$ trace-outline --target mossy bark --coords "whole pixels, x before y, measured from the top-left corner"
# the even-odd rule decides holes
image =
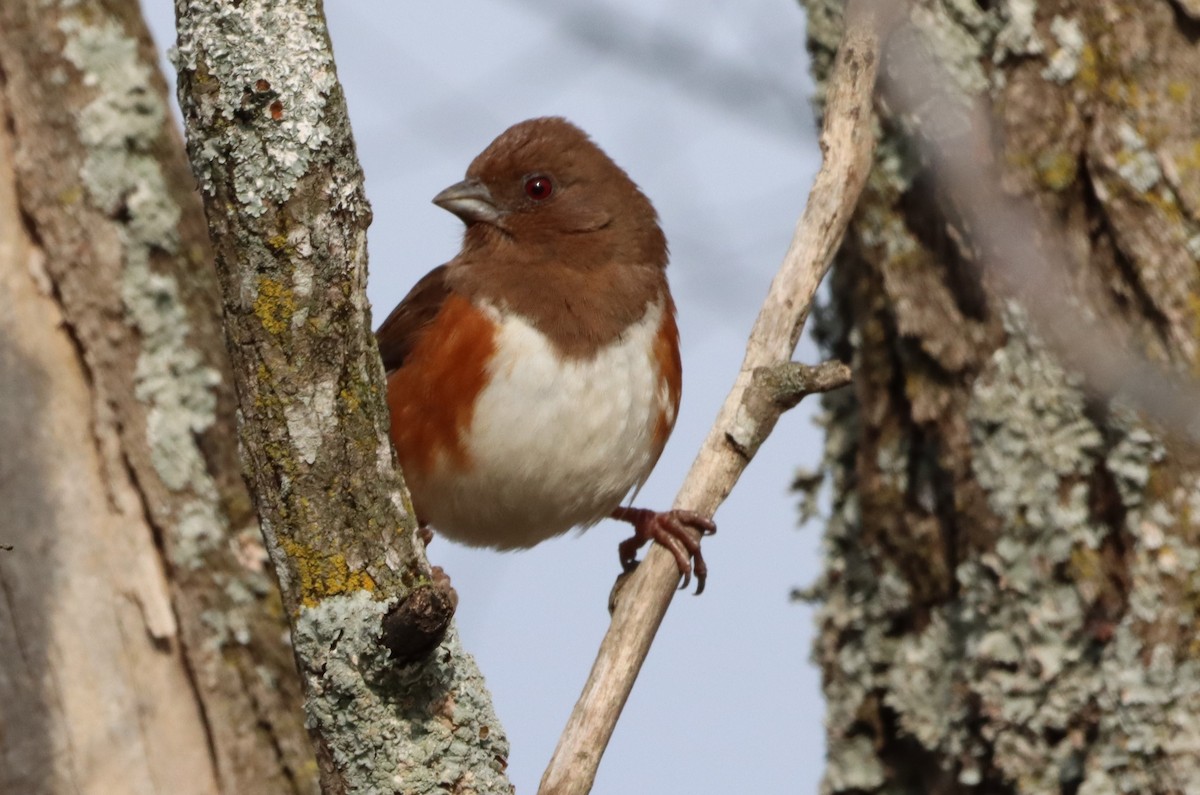
[[[320,0],[176,0],[178,43],[174,53],[190,160],[205,203],[222,295],[226,335],[239,402],[240,436],[248,476],[258,504],[266,546],[279,580],[306,696],[306,711],[321,770],[325,793],[498,793],[512,791],[504,773],[509,748],[479,671],[451,628],[453,593],[431,570],[416,535],[416,520],[391,448],[384,374],[366,300],[366,230],[371,218]]]
[[[103,0],[59,4],[8,0],[0,6],[0,436],[0,591],[0,792],[75,793],[314,793],[318,775],[303,720],[299,687],[277,588],[266,564],[256,516],[237,458],[232,383],[220,328],[217,287],[202,211],[169,109],[155,51],[135,1]]]
[[[855,387],[827,397],[827,469],[834,487],[823,578],[812,591],[820,603],[816,659],[824,673],[829,747],[825,793],[1178,793],[1194,791],[1200,776],[1200,571],[1200,465],[1143,420],[1084,392],[1067,361],[1044,348],[1018,305],[997,296],[970,262],[969,230],[957,228],[953,208],[881,106],[877,164],[832,276],[832,301],[817,323],[829,352],[852,363]],[[1199,21],[1194,4],[1157,0],[1010,0],[988,4],[928,0],[915,4],[911,17],[960,84],[990,106],[996,120],[1004,188],[1037,204],[1065,237],[1073,256],[1063,269],[1097,274],[1106,289],[1088,297],[1097,311],[1128,325],[1148,358],[1196,374],[1200,316],[1200,74]],[[840,26],[841,2],[806,0],[815,74],[824,80]]]

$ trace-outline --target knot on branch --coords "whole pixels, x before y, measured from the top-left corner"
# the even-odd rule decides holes
[[[440,567],[434,567],[432,581],[419,584],[402,600],[383,617],[380,643],[389,650],[391,658],[401,665],[423,660],[440,645],[449,627],[458,603],[458,597],[448,577]]]
[[[750,392],[762,390],[762,396],[776,406],[780,412],[793,408],[807,395],[831,391],[851,383],[852,375],[849,366],[839,361],[828,361],[815,366],[794,362],[788,362],[774,366],[756,368],[752,374]]]
[[[851,382],[850,366],[838,361],[830,361],[814,366],[793,362],[755,368],[732,427],[726,431],[726,437],[731,446],[748,460],[752,458],[771,431],[782,413],[794,407],[807,395],[834,390]]]

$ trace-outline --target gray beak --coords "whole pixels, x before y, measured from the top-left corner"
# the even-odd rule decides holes
[[[478,222],[496,224],[500,218],[500,214],[489,191],[485,185],[476,179],[467,179],[444,189],[432,199],[434,204],[456,215],[468,225]]]

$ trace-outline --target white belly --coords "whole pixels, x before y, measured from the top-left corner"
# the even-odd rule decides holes
[[[425,483],[430,524],[444,535],[467,544],[502,548],[529,547],[576,526],[587,526],[607,516],[633,488],[643,483],[658,456],[652,435],[661,410],[667,409],[669,422],[674,419],[666,385],[651,351],[662,320],[662,305],[652,305],[641,320],[591,360],[561,360],[544,336],[520,317],[494,315],[500,324],[489,381],[479,396],[470,428],[464,439],[471,470],[446,477],[436,470]]]

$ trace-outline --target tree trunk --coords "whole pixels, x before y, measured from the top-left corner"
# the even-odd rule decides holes
[[[366,230],[371,218],[320,0],[176,0],[179,95],[193,171],[198,179],[216,255],[230,359],[239,400],[239,434],[271,561],[280,579],[284,611],[290,622],[325,794],[387,793],[500,793],[513,791],[505,776],[509,746],[475,661],[461,647],[451,621],[458,596],[429,566],[389,437],[385,377],[366,299]]]
[[[315,793],[316,769],[304,727],[297,680],[280,604],[237,459],[231,383],[221,335],[216,284],[200,205],[165,101],[165,85],[135,1],[109,0],[50,6],[30,0],[0,2],[0,440],[0,757],[0,793]]]
[[[1200,471],[1194,454],[1157,435],[1145,421],[1083,391],[1065,359],[1047,352],[1019,306],[997,296],[970,266],[969,230],[956,228],[948,203],[883,108],[877,165],[832,277],[832,302],[819,324],[829,351],[853,364],[855,387],[827,398],[827,466],[834,488],[824,576],[813,592],[821,602],[816,657],[823,670],[829,746],[825,793],[1193,793],[1200,784],[1200,553]],[[999,131],[1004,188],[1033,200],[1057,225],[1075,256],[1061,265],[1069,275],[1088,271],[1106,287],[1092,302],[1098,313],[1132,328],[1148,358],[1195,373],[1200,322],[1200,99],[1200,6],[1193,0],[1111,0],[969,3],[927,0],[911,15],[960,83],[990,105]],[[841,2],[806,0],[815,73],[824,80],[840,28]]]

